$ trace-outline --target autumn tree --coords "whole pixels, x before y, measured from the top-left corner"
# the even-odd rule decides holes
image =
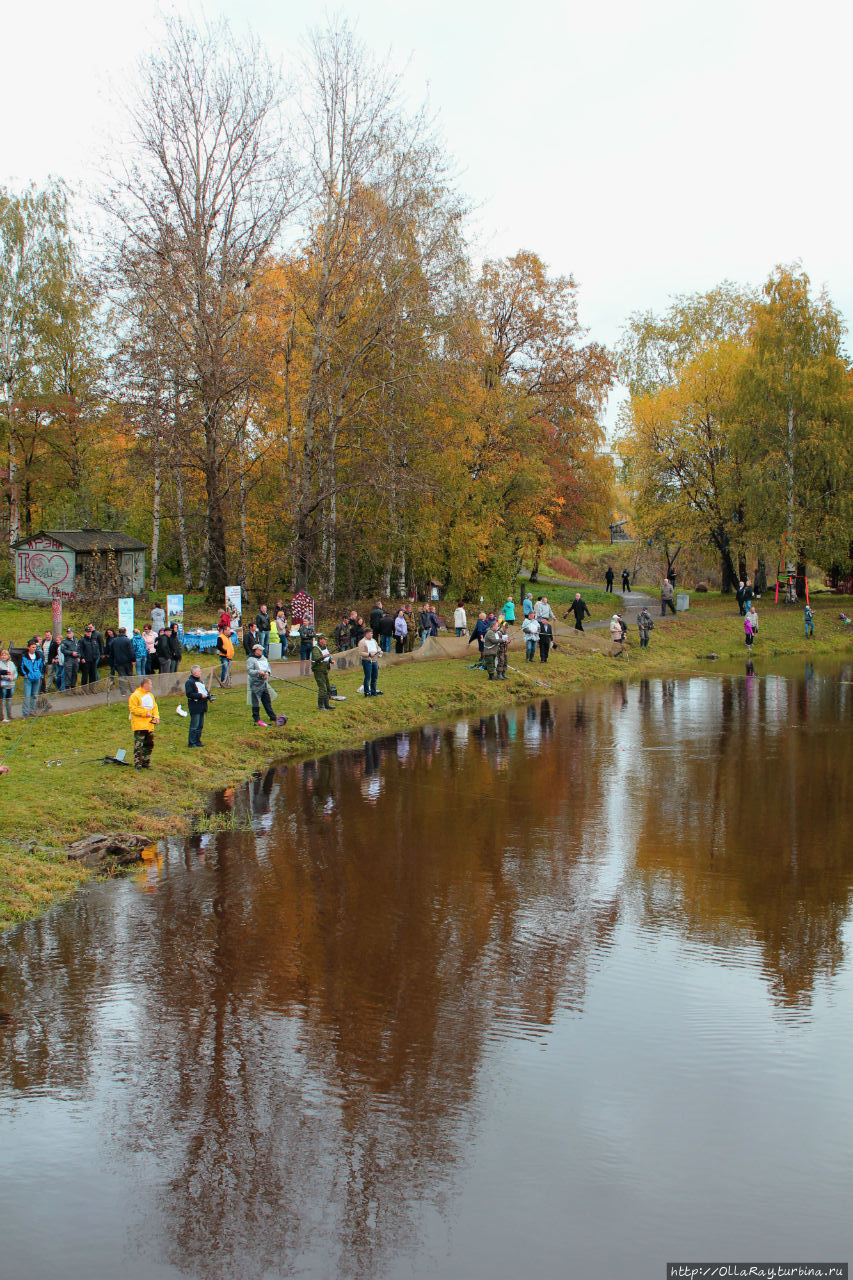
[[[720,558],[724,591],[738,579],[737,550],[749,533],[744,521],[747,464],[736,429],[737,381],[744,358],[744,348],[732,339],[712,343],[681,366],[673,383],[633,397],[619,442],[634,496],[638,530],[663,544],[673,540],[692,546],[713,546]]]
[[[826,566],[848,556],[853,536],[853,400],[849,368],[842,352],[843,327],[840,316],[825,292],[811,297],[809,277],[799,268],[778,266],[771,275],[753,309],[748,335],[749,357],[742,370],[741,387],[744,428],[753,445],[753,462],[749,477],[749,496],[754,520],[777,548],[789,572],[796,568],[801,593],[807,558]]]
[[[8,537],[11,544],[19,538],[21,523],[21,455],[27,453],[20,436],[28,430],[20,422],[16,401],[24,383],[31,389],[36,372],[37,356],[35,351],[37,330],[47,308],[47,295],[55,289],[54,273],[67,245],[67,193],[59,184],[40,190],[32,186],[19,196],[0,188],[0,373],[5,411],[2,425],[6,442],[8,466]]]
[[[225,23],[196,30],[175,19],[169,22],[165,44],[145,62],[141,93],[129,110],[135,148],[117,172],[107,200],[119,223],[115,257],[118,282],[139,299],[140,314],[156,315],[174,347],[182,349],[188,390],[197,409],[206,498],[206,534],[210,588],[217,596],[229,577],[224,474],[230,411],[254,372],[243,364],[240,339],[253,289],[297,200],[280,119],[280,79],[256,42],[238,43]]]
[[[523,552],[530,556],[535,576],[544,542],[558,529],[568,538],[576,537],[586,528],[599,526],[611,502],[612,472],[602,455],[604,436],[600,418],[613,378],[612,361],[601,345],[587,340],[577,312],[577,285],[572,277],[550,276],[538,255],[524,250],[505,260],[485,262],[477,288],[476,305],[482,328],[484,394],[481,411],[489,422],[486,447],[499,451],[520,445],[523,459],[515,466],[512,487],[502,495],[507,515],[521,505],[524,514],[515,519],[516,558]]]
[[[293,552],[295,585],[303,586],[321,570],[327,591],[334,593],[342,448],[356,448],[362,457],[361,482],[380,484],[377,467],[384,422],[398,418],[401,389],[419,375],[406,335],[421,327],[420,356],[424,329],[430,325],[431,290],[441,273],[453,274],[462,208],[448,184],[445,163],[423,112],[412,116],[404,111],[399,80],[367,54],[344,23],[313,35],[302,104],[308,191],[306,239],[295,276],[296,333],[304,347],[304,380],[300,400],[299,468]],[[400,532],[395,490],[385,491],[389,529]],[[390,552],[393,559],[402,554],[399,545]]]

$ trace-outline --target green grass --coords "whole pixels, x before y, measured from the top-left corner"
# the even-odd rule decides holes
[[[577,587],[561,583],[543,582],[538,583],[534,582],[529,588],[534,600],[541,596],[546,596],[558,618],[562,618],[574,598],[576,591],[580,590],[582,597],[586,602],[594,619],[609,617],[621,607],[621,595],[612,593],[591,586]],[[528,580],[523,578],[519,580],[521,597],[528,589]]]
[[[66,863],[62,850],[72,840],[96,831],[131,830],[152,837],[197,830],[217,830],[233,820],[208,811],[212,791],[237,784],[271,762],[323,754],[414,725],[483,712],[551,693],[567,693],[593,683],[646,675],[708,673],[707,655],[712,652],[725,661],[743,662],[745,651],[742,622],[731,597],[693,595],[688,613],[654,627],[650,649],[641,651],[632,628],[628,660],[612,658],[606,632],[565,633],[547,666],[527,666],[515,650],[509,660],[517,669],[506,682],[492,683],[462,660],[402,664],[379,673],[385,697],[366,701],[357,693],[361,672],[336,673],[335,679],[346,700],[332,714],[317,712],[314,684],[279,684],[275,707],[290,717],[284,730],[254,729],[243,688],[218,693],[205,727],[205,750],[187,751],[187,721],[175,715],[176,698],[163,699],[151,771],[144,772],[96,763],[105,755],[133,745],[124,703],[0,726],[0,758],[8,752],[9,774],[0,779],[0,926],[33,915],[73,890],[88,873]],[[851,657],[853,634],[837,620],[840,609],[853,614],[850,598],[824,597],[815,602],[816,638],[805,641],[801,608],[759,603],[759,632],[753,655],[757,670],[775,657],[795,655]]]

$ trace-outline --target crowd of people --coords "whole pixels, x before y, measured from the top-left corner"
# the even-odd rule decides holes
[[[50,691],[89,687],[108,672],[126,694],[134,672],[140,682],[129,698],[129,709],[134,738],[134,761],[136,768],[149,768],[159,714],[153,692],[153,675],[178,672],[184,653],[179,624],[169,624],[159,601],[151,611],[151,620],[129,635],[125,627],[99,629],[89,622],[79,637],[70,626],[63,635],[35,634],[15,659],[8,649],[0,649],[0,721],[10,721],[17,680],[23,682],[22,718],[39,715],[39,696]],[[430,601],[419,605],[409,601],[392,610],[377,599],[366,619],[354,608],[341,616],[331,635],[337,653],[357,649],[363,672],[361,691],[365,697],[382,696],[378,684],[380,657],[386,653],[407,654],[445,628],[478,647],[477,667],[486,672],[489,681],[507,679],[509,642],[516,623],[516,604],[510,595],[500,610],[480,611],[470,630],[464,601],[458,600],[450,624]],[[262,728],[287,723],[272,707],[275,691],[271,688],[270,644],[278,645],[281,656],[296,655],[309,665],[317,686],[317,710],[332,711],[338,694],[331,680],[333,655],[324,632],[278,600],[273,608],[261,603],[255,616],[242,628],[241,644],[246,656],[248,695],[254,724]],[[553,624],[558,620],[546,594],[535,599],[528,589],[521,603],[521,629],[527,663],[546,663],[556,644]],[[214,699],[198,665],[192,665],[184,685],[189,721],[188,748],[201,748],[205,715]],[[220,687],[228,687],[235,650],[235,627],[241,622],[226,609],[220,614],[216,644]],[[747,578],[738,584],[736,598],[749,656],[759,631],[753,586]],[[607,624],[613,655],[625,653],[629,625],[617,610]],[[592,612],[578,590],[563,616],[581,633]],[[647,648],[655,621],[644,603],[635,618],[641,648]],[[673,572],[663,579],[660,592],[661,617],[675,612]],[[814,635],[814,614],[806,602],[804,615],[806,636]],[[608,591],[612,591],[614,575],[611,565],[604,576]],[[630,592],[629,571],[622,570],[622,589]]]

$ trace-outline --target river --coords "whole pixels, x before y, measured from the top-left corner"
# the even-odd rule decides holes
[[[273,769],[217,799],[220,831],[166,842],[133,878],[96,884],[41,919],[9,931],[0,942],[0,1270],[3,1280],[336,1277],[442,1280],[662,1279],[667,1261],[844,1261],[850,1257],[853,1142],[850,781],[853,771],[851,671],[799,665],[775,674],[636,681],[391,737],[326,758]]]

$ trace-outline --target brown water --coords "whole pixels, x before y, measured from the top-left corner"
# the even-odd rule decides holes
[[[249,829],[173,842],[137,878],[100,885],[0,942],[0,1277],[27,1280],[156,1280],[161,1277],[360,1277],[467,1278],[663,1277],[666,1260],[845,1260],[850,1256],[853,1113],[850,785],[853,761],[850,672],[802,675],[644,682],[389,738],[330,758],[272,771],[220,800]]]

